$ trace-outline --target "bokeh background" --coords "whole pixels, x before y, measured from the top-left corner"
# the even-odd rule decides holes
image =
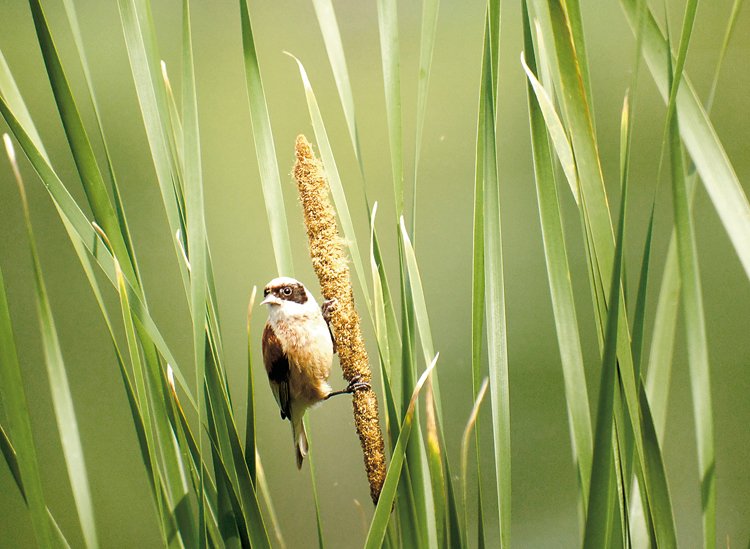
[[[572,462],[562,380],[539,227],[529,141],[524,77],[519,61],[522,46],[519,2],[503,3],[499,113],[499,150],[512,416],[512,539],[517,547],[566,547],[578,544],[575,470]],[[484,8],[482,1],[442,0],[417,192],[416,246],[439,360],[449,452],[456,472],[460,436],[472,404],[470,373],[471,241],[476,116]],[[246,365],[245,315],[250,292],[276,275],[250,127],[242,59],[238,2],[227,0],[192,3],[207,215],[232,393],[239,417],[244,417]],[[103,547],[158,547],[158,528],[121,381],[96,304],[47,193],[23,159],[36,234],[78,417]],[[178,358],[189,364],[192,356],[189,317],[134,89],[115,0],[81,0],[76,3],[111,150],[153,314]],[[750,528],[750,286],[705,192],[699,187],[694,210],[706,310],[715,416],[718,536],[734,547],[747,546]],[[295,135],[312,132],[297,67],[282,51],[293,52],[306,66],[323,112],[360,239],[369,237],[359,175],[312,5],[306,1],[250,0],[250,9],[282,176],[297,278],[314,285],[297,198],[290,175]],[[0,159],[0,262],[5,276],[47,497],[65,533],[76,546],[82,544],[53,413],[38,330],[31,266],[18,195],[7,161]],[[379,201],[378,225],[393,286],[397,283],[396,232],[375,1],[335,1],[355,96],[369,198]],[[362,543],[372,510],[348,401],[340,397],[315,410],[310,421],[325,538],[330,547],[354,547]],[[632,78],[634,39],[616,0],[582,1],[593,88],[596,129],[612,203],[616,205],[619,117],[624,94]],[[650,321],[672,219],[668,179],[657,181],[665,108],[645,69],[637,100],[627,251],[629,281],[635,282],[651,199],[656,188],[657,218],[649,317]],[[266,312],[257,307],[254,323],[259,446],[287,546],[304,548],[315,543],[315,526],[308,468],[296,471],[287,423],[282,423],[260,366],[260,333]],[[59,174],[82,205],[84,201],[44,69],[27,4],[21,0],[0,0],[0,43]],[[664,451],[680,543],[691,548],[700,538],[700,494],[683,326],[679,323]],[[747,194],[750,177],[750,10],[745,8],[726,59],[712,120]],[[591,402],[597,394],[599,359],[578,216],[568,193],[562,195]],[[686,70],[702,99],[707,97],[732,1],[712,0],[700,6]],[[414,126],[421,3],[411,0],[399,3],[406,183],[413,173]],[[23,547],[33,544],[32,528],[6,465],[0,465],[0,547]],[[175,87],[179,91],[181,12],[178,0],[153,0],[159,44]],[[43,2],[75,92],[85,86],[60,1]],[[486,509],[495,513],[491,456],[485,455]],[[682,0],[668,1],[675,35],[681,23]],[[93,122],[92,109],[83,106],[85,120]],[[336,368],[331,384],[344,385]],[[483,432],[490,436],[486,406]],[[496,540],[497,525],[487,532]]]

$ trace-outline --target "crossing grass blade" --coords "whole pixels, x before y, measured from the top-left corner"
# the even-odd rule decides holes
[[[715,459],[712,402],[710,388],[710,374],[706,327],[695,237],[695,231],[691,215],[686,182],[680,132],[684,111],[673,112],[681,78],[697,5],[694,0],[688,2],[674,75],[670,80],[670,102],[668,106],[667,123],[669,127],[669,145],[672,181],[672,189],[678,261],[680,273],[688,355],[700,473],[704,547],[713,547],[716,542],[716,504]]]
[[[26,497],[24,485],[22,480],[16,452],[7,434],[0,424],[0,451],[3,455],[20,492],[26,502]],[[50,512],[49,508],[45,507],[46,515],[49,522],[52,536],[58,547],[69,548],[70,546],[66,539],[53,515]]]
[[[98,548],[98,539],[91,495],[79,431],[66,371],[38,255],[23,181],[18,167],[12,142],[6,133],[4,140],[7,153],[10,160],[20,195],[34,272],[37,306],[44,353],[54,410],[69,478],[85,544],[90,548]]]
[[[64,185],[50,164],[42,150],[37,147],[30,134],[15,115],[16,105],[11,106],[4,97],[0,96],[0,111],[25,154],[31,163],[51,197],[68,231],[91,255],[113,285],[117,287],[113,256]],[[175,369],[175,377],[186,392],[186,397],[193,407],[195,403],[191,389],[186,382],[169,348],[141,298],[137,283],[126,276],[126,284],[134,314],[160,353]]]
[[[52,539],[45,500],[24,387],[16,351],[2,270],[0,268],[0,396],[10,435],[14,446],[10,448],[10,441],[3,432],[3,452],[26,502],[37,542],[40,547],[51,545]],[[14,451],[15,460],[8,459],[9,449]]]
[[[354,227],[348,204],[333,152],[313,89],[303,65],[293,54],[287,54],[296,61],[303,85],[314,132],[325,170],[326,176],[334,203],[344,234],[360,286],[367,296],[367,285],[364,268]],[[371,300],[365,299],[371,318],[373,314]]]
[[[730,239],[747,276],[750,277],[750,248],[746,244],[750,239],[750,205],[734,170],[706,112],[703,108],[686,74],[683,74],[675,98],[675,107],[679,120],[680,135]],[[647,8],[643,39],[643,53],[653,79],[663,98],[668,101],[670,93],[669,73],[666,40],[651,11]],[[620,0],[632,29],[637,23],[637,0]]]
[[[549,135],[545,127],[550,128],[549,119],[543,115],[543,109],[540,102],[540,93],[545,95],[534,75],[536,64],[533,54],[528,57],[532,67],[528,66],[522,56],[521,60],[529,80],[527,93],[537,196],[549,285],[564,377],[567,409],[573,447],[573,455],[577,468],[582,515],[584,516],[587,508],[593,448],[590,405],[586,385],[585,373],[572,285],[553,164],[549,144]],[[527,12],[524,8],[525,51],[533,52],[532,32]],[[560,124],[561,140],[568,143]],[[575,183],[575,164],[571,166]],[[574,162],[570,153],[570,161]]]
[[[239,0],[242,38],[247,89],[255,148],[260,170],[261,182],[278,272],[282,275],[293,276],[294,271],[285,208],[270,119],[257,56],[252,28],[246,0]]]
[[[97,222],[109,236],[113,252],[127,271],[131,279],[135,279],[135,272],[132,267],[130,253],[120,228],[119,220],[112,205],[88,135],[85,129],[60,60],[43,11],[39,0],[29,0],[38,39],[56,102],[76,165],[90,206]]]
[[[364,179],[364,165],[362,159],[359,137],[357,126],[353,93],[345,56],[345,52],[332,2],[331,0],[313,0],[313,4],[332,70],[337,90],[346,121],[349,134],[361,174]]]
[[[613,526],[615,501],[610,485],[610,481],[614,458],[612,441],[614,413],[616,378],[618,366],[617,361],[617,340],[620,299],[622,257],[627,186],[622,191],[620,214],[608,303],[610,307],[608,312],[602,363],[593,455],[592,469],[583,548],[595,548],[607,546],[611,538]]]
[[[417,399],[422,388],[428,379],[437,362],[438,356],[436,356],[425,370],[416,383],[399,431],[398,440],[393,451],[383,487],[370,525],[365,544],[365,549],[376,549],[382,546],[396,495],[396,490],[400,480],[405,457],[406,449],[411,435]]]
[[[186,265],[181,261],[182,249],[177,237],[180,231],[184,232],[178,199],[182,183],[180,169],[177,164],[176,145],[171,139],[171,125],[166,91],[161,71],[161,63],[157,48],[154,24],[149,0],[118,0],[121,22],[135,87],[160,191],[173,241],[173,246],[185,291],[189,302],[189,277]],[[179,381],[183,383],[180,370],[173,361],[168,360],[173,366]],[[125,269],[126,278],[130,281]]]
[[[477,151],[477,172],[481,173],[484,210],[484,260],[486,288],[485,299],[486,328],[487,338],[495,468],[500,530],[500,547],[509,547],[511,536],[511,453],[509,392],[505,310],[500,213],[499,180],[498,176],[495,105],[495,94],[492,77],[491,28],[500,22],[491,22],[488,9],[485,30],[478,127],[478,143],[483,144],[483,149]]]

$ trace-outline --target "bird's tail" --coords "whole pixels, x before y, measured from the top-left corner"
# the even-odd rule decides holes
[[[292,422],[293,443],[295,444],[297,465],[298,469],[301,469],[304,457],[306,457],[308,452],[308,442],[305,427],[301,416],[300,418]]]

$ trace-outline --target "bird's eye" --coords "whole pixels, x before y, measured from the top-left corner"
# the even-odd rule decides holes
[[[284,287],[282,291],[282,293],[286,296],[290,296],[292,293],[292,289],[289,287]]]
[[[269,293],[269,291],[266,287],[266,289],[264,289],[264,294],[263,292],[264,297],[267,297]]]

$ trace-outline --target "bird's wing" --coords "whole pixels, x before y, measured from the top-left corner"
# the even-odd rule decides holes
[[[291,417],[291,399],[289,387],[289,364],[288,359],[283,350],[281,343],[272,328],[270,324],[266,324],[262,340],[262,348],[264,364],[269,380],[270,385],[281,412],[281,419]]]

